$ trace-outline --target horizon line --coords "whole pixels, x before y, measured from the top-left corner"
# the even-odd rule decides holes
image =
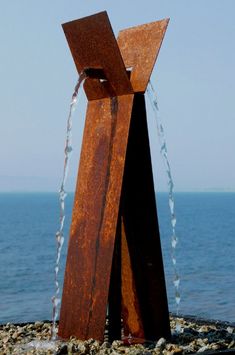
[[[172,193],[234,193],[235,191],[235,189],[218,189],[214,188],[216,189],[198,189],[176,190]],[[23,189],[17,190],[0,190],[0,193],[54,193],[59,194],[59,192],[55,190],[21,190]],[[155,193],[169,193],[169,191],[165,190],[155,190]],[[65,192],[71,194],[75,194],[75,190],[69,190]]]

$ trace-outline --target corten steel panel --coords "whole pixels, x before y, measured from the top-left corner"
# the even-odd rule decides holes
[[[89,100],[105,98],[106,97],[128,94],[133,92],[121,55],[106,12],[102,12],[97,14],[63,24],[63,29],[71,51],[77,69],[80,74],[85,68],[103,69],[107,81],[100,82],[100,79],[87,79],[84,85],[84,89]]]
[[[118,215],[121,190],[129,128],[133,99],[133,95],[125,95],[115,98],[90,101],[88,105],[77,184],[71,225],[62,301],[59,326],[59,336],[66,339],[73,335],[80,339],[94,338],[103,341],[105,321],[114,244]]]
[[[144,95],[140,94],[135,94],[127,148],[121,202],[121,213],[124,225],[124,228],[122,240],[126,238],[126,242],[122,246],[122,279],[123,313],[124,327],[127,336],[130,333],[141,338],[144,330],[144,338],[148,340],[156,340],[161,337],[170,338],[170,325],[163,265],[161,249],[156,205],[152,171],[150,151],[146,116]],[[128,308],[130,309],[132,316],[128,315]],[[127,293],[130,286],[131,292]],[[133,312],[133,304],[135,308]]]
[[[130,80],[134,91],[137,92],[145,92],[157,57],[166,31],[168,25],[169,19],[165,19],[163,20],[127,29],[120,31],[118,37],[118,43],[126,68],[132,67]]]
[[[124,224],[122,217],[121,234],[121,278],[122,308],[123,328],[124,332],[124,336],[128,337],[130,333],[132,337],[139,339],[145,339],[145,335],[143,327],[142,319],[136,288],[135,282],[132,270],[131,260],[127,242]]]
[[[117,339],[121,339],[121,219],[119,214],[116,231],[115,243],[113,256],[112,267],[110,282],[108,304],[108,335],[110,344]]]

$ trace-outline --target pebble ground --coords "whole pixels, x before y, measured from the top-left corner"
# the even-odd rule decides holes
[[[213,354],[220,353],[224,351],[235,354],[235,326],[225,323],[205,322],[188,319],[171,317],[171,322],[172,336],[171,343],[162,338],[155,343],[147,341],[145,345],[139,344],[127,345],[121,341],[115,341],[111,344],[106,341],[102,344],[95,340],[91,339],[83,342],[72,338],[67,342],[58,341],[54,343],[50,343],[51,324],[48,322],[38,322],[22,325],[16,325],[8,323],[5,325],[0,325],[0,355],[17,355],[26,354],[49,355],[115,355],[165,355],[203,353]],[[176,333],[176,327],[182,329]],[[130,337],[129,341],[131,344],[132,340]]]

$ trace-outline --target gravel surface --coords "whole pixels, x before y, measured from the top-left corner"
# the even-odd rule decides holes
[[[39,322],[17,325],[12,324],[0,325],[0,355],[14,354],[18,355],[23,354],[35,354],[42,355],[47,354],[60,355],[67,354],[72,355],[79,354],[83,355],[88,354],[93,355],[97,354],[102,355],[158,355],[162,354],[167,355],[179,354],[206,353],[219,353],[228,349],[227,351],[235,354],[235,326],[227,323],[222,323],[197,321],[194,319],[177,318],[171,317],[171,322],[172,336],[171,343],[162,338],[155,342],[148,342],[144,345],[139,344],[127,345],[123,342],[118,340],[110,344],[106,341],[102,344],[97,341],[92,339],[83,342],[72,338],[67,342],[58,341],[54,342],[50,342],[51,323],[47,322]],[[180,331],[176,334],[176,323],[178,328],[181,327]],[[128,342],[132,342],[131,337]]]

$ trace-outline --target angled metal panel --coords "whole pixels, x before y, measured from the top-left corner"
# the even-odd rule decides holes
[[[70,234],[64,284],[59,326],[59,336],[66,339],[73,335],[83,340],[91,338],[103,340],[111,270],[119,207],[129,128],[133,99],[133,95],[125,95],[112,99],[93,100],[88,103],[88,107],[77,182]]]
[[[106,12],[102,12],[97,14],[63,24],[63,29],[71,51],[77,69],[80,74],[85,69],[103,69],[105,81],[99,79],[91,78],[87,79],[84,85],[84,89],[89,100],[99,99],[107,97],[133,93],[133,92],[121,55]]]
[[[120,31],[117,40],[126,68],[132,68],[130,79],[134,92],[139,92],[143,93],[145,92],[154,66],[170,19],[163,19],[165,20],[158,21],[127,29]]]

